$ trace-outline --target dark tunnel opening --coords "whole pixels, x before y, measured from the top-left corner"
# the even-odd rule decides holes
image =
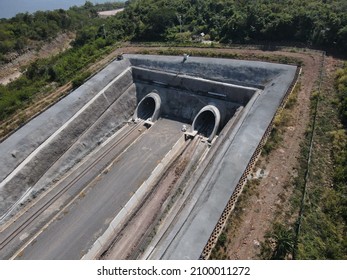
[[[210,137],[214,129],[216,120],[215,116],[211,111],[207,110],[207,111],[202,112],[197,118],[195,122],[194,130],[197,130],[199,134],[205,137]]]
[[[141,102],[140,103],[137,110],[137,117],[141,119],[145,120],[152,117],[154,115],[156,106],[156,103],[153,97],[147,97]]]

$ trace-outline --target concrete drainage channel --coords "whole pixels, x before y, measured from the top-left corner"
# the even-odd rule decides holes
[[[140,246],[146,253],[137,255],[143,258],[166,259],[191,259],[206,258],[216,241],[226,218],[232,209],[236,199],[235,193],[241,192],[245,170],[249,169],[249,163],[254,162],[274,117],[298,75],[295,66],[225,59],[168,57],[163,56],[125,55],[123,60],[113,62],[89,81],[7,138],[0,145],[0,211],[9,242],[4,243],[4,238],[0,237],[0,257],[7,258],[3,251],[21,251],[19,258],[55,259],[59,258],[86,259],[98,257],[117,237],[117,233],[129,220],[152,191],[156,182],[162,178],[167,170],[174,167],[175,160],[182,152],[189,153],[191,139],[201,136],[202,143],[207,149],[199,164],[192,169],[182,170],[180,174],[190,174],[191,178],[185,182],[186,196],[178,196],[169,210],[160,210],[171,214],[157,221],[159,230]],[[129,121],[142,123],[135,128],[140,132],[137,138],[129,140],[123,153],[103,165],[109,167],[92,183],[79,184],[86,193],[73,202],[59,220],[50,220],[52,216],[44,216],[54,205],[54,200],[39,207],[41,202],[34,197],[48,197],[67,176],[76,172],[84,162],[94,162],[93,154]],[[47,242],[55,242],[53,230],[68,228],[73,217],[78,217],[78,223],[69,231],[62,232],[65,242],[69,242],[69,250],[51,249],[50,253],[40,251]],[[37,235],[32,250],[23,245],[40,229],[32,226],[39,219],[51,224],[44,233]],[[30,223],[25,221],[30,209],[41,209],[30,216]],[[86,212],[80,211],[88,201],[93,205]],[[77,184],[72,184],[68,193],[77,192]],[[19,236],[29,231],[28,237],[20,240]],[[51,248],[59,248],[65,244],[55,243]],[[76,239],[72,232],[79,232],[80,238]],[[24,225],[14,227],[14,220]],[[143,247],[145,243],[150,247],[148,252]],[[63,202],[64,195],[55,198]],[[19,227],[22,232],[15,232]],[[140,126],[150,128],[144,130]]]

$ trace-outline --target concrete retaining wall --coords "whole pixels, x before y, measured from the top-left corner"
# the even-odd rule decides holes
[[[176,56],[136,55],[123,55],[130,60],[132,66],[154,70],[164,71],[169,73],[182,74],[204,78],[210,80],[236,84],[236,85],[256,87],[262,89],[265,87],[263,86],[278,75],[279,65],[271,63],[251,61],[245,61],[229,59],[223,59],[196,57],[189,57],[183,64],[183,57]]]
[[[142,83],[146,82],[151,84],[156,83],[161,85],[166,88],[170,87],[174,87],[175,89],[182,90],[210,98],[219,99],[229,102],[236,103],[245,106],[256,90],[255,88],[246,87],[208,80],[200,78],[178,74],[167,73],[159,71],[143,69],[137,67],[133,67],[133,77],[135,82],[141,81]]]
[[[32,188],[41,179],[40,187],[46,187],[45,185],[51,178],[50,183],[61,174],[72,166],[87,154],[111,132],[120,127],[122,123],[128,120],[133,112],[135,107],[135,86],[128,90],[133,84],[132,74],[130,68],[128,68],[110,82],[81,108],[74,116],[58,129],[28,157],[0,184],[0,217],[4,213],[24,194],[28,195],[28,189]],[[45,173],[64,155],[58,170],[54,168],[44,177]]]
[[[112,63],[77,89],[22,127],[1,143],[0,144],[0,182],[28,156],[45,141],[56,131],[70,119],[100,91],[116,77],[122,73],[126,69],[131,66],[128,60]]]
[[[136,89],[133,83],[100,117],[89,129],[84,132],[81,136],[45,174],[35,185],[32,192],[35,192],[48,187],[53,184],[53,182],[63,175],[77,163],[80,161],[98,146],[122,127],[127,120],[129,120],[136,106],[136,95],[135,91]]]
[[[148,93],[154,90],[158,93],[162,101],[161,112],[161,116],[167,118],[176,119],[191,124],[200,110],[204,107],[211,104],[216,106],[219,110],[221,114],[221,129],[234,114],[236,109],[240,106],[239,104],[194,94],[186,91],[182,91],[172,88],[166,88],[159,85],[151,85],[140,82],[136,83],[137,93],[137,99],[140,100]]]

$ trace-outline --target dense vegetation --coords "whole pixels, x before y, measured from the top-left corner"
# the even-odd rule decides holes
[[[346,62],[344,68],[337,72],[336,81],[336,87],[338,95],[339,100],[338,102],[339,114],[342,125],[336,132],[333,136],[334,147],[333,151],[333,155],[335,163],[334,182],[335,187],[338,189],[342,196],[342,202],[344,207],[341,211],[342,216],[344,220],[345,226],[347,223],[347,132],[347,68],[347,64]],[[347,236],[346,231],[344,236]]]
[[[79,86],[89,74],[82,71],[87,65],[94,62],[103,54],[110,50],[110,45],[114,45],[114,41],[108,40],[105,35],[104,24],[107,20],[97,17],[97,11],[117,8],[122,7],[125,3],[110,3],[94,5],[89,1],[83,7],[73,7],[67,11],[59,10],[48,12],[37,12],[33,14],[19,14],[14,18],[7,20],[0,20],[0,61],[5,59],[7,52],[24,50],[30,46],[32,42],[44,41],[55,37],[59,32],[72,31],[78,32],[72,48],[54,57],[46,59],[39,59],[33,63],[25,70],[25,74],[15,81],[6,86],[0,85],[0,121],[13,114],[18,109],[32,100],[36,93],[43,91],[48,92],[53,87],[72,80],[74,88]]]
[[[180,43],[188,42],[204,33],[204,38],[225,43],[298,43],[308,46],[333,49],[341,51],[347,49],[347,2],[343,0],[284,0],[280,1],[268,0],[249,1],[245,0],[130,0],[125,3],[126,8],[124,12],[112,17],[105,19],[98,18],[97,11],[122,7],[124,3],[111,3],[94,5],[87,1],[83,7],[73,7],[66,11],[61,9],[53,11],[19,14],[13,18],[0,20],[0,61],[6,59],[5,53],[12,51],[23,52],[32,41],[40,41],[54,38],[57,34],[68,30],[77,32],[75,46],[82,46],[97,38],[107,39],[107,44],[111,44],[117,41],[131,40],[136,41],[166,41]]]
[[[30,40],[44,40],[52,38],[62,31],[69,30],[76,30],[81,31],[78,42],[80,44],[97,35],[101,24],[105,23],[105,27],[111,41],[128,39],[145,41],[189,41],[195,35],[205,33],[210,39],[227,43],[288,42],[297,42],[311,46],[343,50],[347,49],[347,2],[343,0],[284,0],[280,1],[268,0],[251,1],[247,0],[130,0],[125,3],[126,7],[124,12],[106,20],[102,19],[97,20],[97,11],[121,7],[124,3],[113,3],[94,5],[90,2],[81,7],[73,7],[66,11],[62,9],[48,12],[37,12],[33,14],[19,14],[13,18],[0,20],[0,53],[15,50],[22,51]]]
[[[105,44],[105,40],[100,39],[83,46],[72,48],[65,52],[54,57],[46,59],[40,59],[31,64],[20,78],[5,86],[0,84],[0,120],[3,120],[12,114],[18,109],[29,103],[35,96],[38,92],[48,92],[55,87],[71,81],[74,88],[80,86],[90,74],[90,73],[83,68],[96,61],[101,55],[107,53],[111,48]]]
[[[97,12],[103,10],[114,9],[122,7],[125,3],[110,3],[93,5],[91,2],[86,2],[84,6],[80,7],[75,6],[67,10],[60,9],[53,11],[38,11],[33,14],[25,13],[21,13],[10,19],[0,19],[0,61],[5,58],[5,54],[11,51],[21,52],[31,46],[33,42],[49,40],[56,37],[58,33],[70,31],[88,30],[89,26],[93,26],[95,28],[103,23],[102,19],[98,18]]]
[[[85,20],[96,17],[96,8],[89,4],[81,8],[76,7],[65,12],[61,10],[53,12],[54,16],[50,15],[48,23],[53,25],[52,31],[67,28],[74,28],[79,30],[76,42],[81,45],[98,36],[105,30],[109,41],[127,40],[138,41],[166,41],[180,43],[188,42],[197,37],[202,33],[206,34],[204,38],[225,43],[297,43],[308,46],[333,49],[341,51],[347,49],[347,2],[343,0],[284,0],[280,1],[268,0],[249,1],[245,0],[130,0],[125,3],[125,11],[113,17],[96,22]],[[42,32],[42,28],[38,28],[37,33],[42,37],[47,36],[47,32]],[[100,24],[105,24],[101,31]],[[20,15],[19,19],[26,16]],[[81,27],[81,22],[86,25]],[[52,22],[51,18],[56,18]]]
[[[280,1],[268,0],[251,1],[247,0],[134,0],[128,1],[125,13],[114,19],[110,26],[124,27],[119,20],[126,24],[127,30],[122,30],[128,36],[136,40],[174,40],[181,41],[190,39],[190,35],[197,35],[203,32],[213,40],[230,43],[279,42],[299,42],[304,44],[327,48],[337,48],[341,50],[347,49],[347,2],[343,0],[309,0],[305,1],[297,0],[284,0]]]
[[[297,234],[297,247],[295,251],[295,257],[299,259],[346,259],[347,255],[347,215],[347,153],[346,116],[347,78],[347,67],[338,71],[335,81],[336,87],[332,89],[333,78],[329,76],[322,79],[329,85],[322,85],[322,90],[312,95],[312,110],[315,116],[315,121],[310,126],[308,134],[313,136],[312,155],[308,166],[302,161],[307,159],[310,144],[306,142],[302,147],[302,156],[300,160],[302,169],[299,170],[299,175],[296,181],[297,190],[302,189],[304,175],[302,174],[308,167],[308,177],[306,187],[303,191],[304,195],[297,196],[301,206],[300,216],[298,221]]]

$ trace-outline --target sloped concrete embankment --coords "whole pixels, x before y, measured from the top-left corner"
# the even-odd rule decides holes
[[[32,145],[31,147],[31,154],[26,157],[9,175],[1,184],[0,191],[0,216],[4,215],[20,198],[24,199],[23,195],[28,197],[31,190],[34,197],[36,192],[60,176],[94,149],[98,144],[102,143],[105,139],[122,126],[130,117],[134,110],[136,105],[135,94],[131,70],[132,69],[123,67],[123,71],[116,78],[103,80],[103,76],[101,72],[86,84],[97,83],[99,88],[101,83],[104,87],[96,93],[94,87],[90,88],[92,92],[85,86],[77,90],[77,95],[83,90],[92,97],[68,120],[55,130],[50,127],[51,135],[39,145],[35,143],[30,143],[30,138],[26,140]],[[54,118],[56,114],[63,113],[52,110],[50,118]],[[104,75],[110,74],[106,67]],[[39,180],[39,184],[33,190],[33,188]],[[112,73],[117,74],[118,70]],[[20,142],[17,147],[20,148]]]

